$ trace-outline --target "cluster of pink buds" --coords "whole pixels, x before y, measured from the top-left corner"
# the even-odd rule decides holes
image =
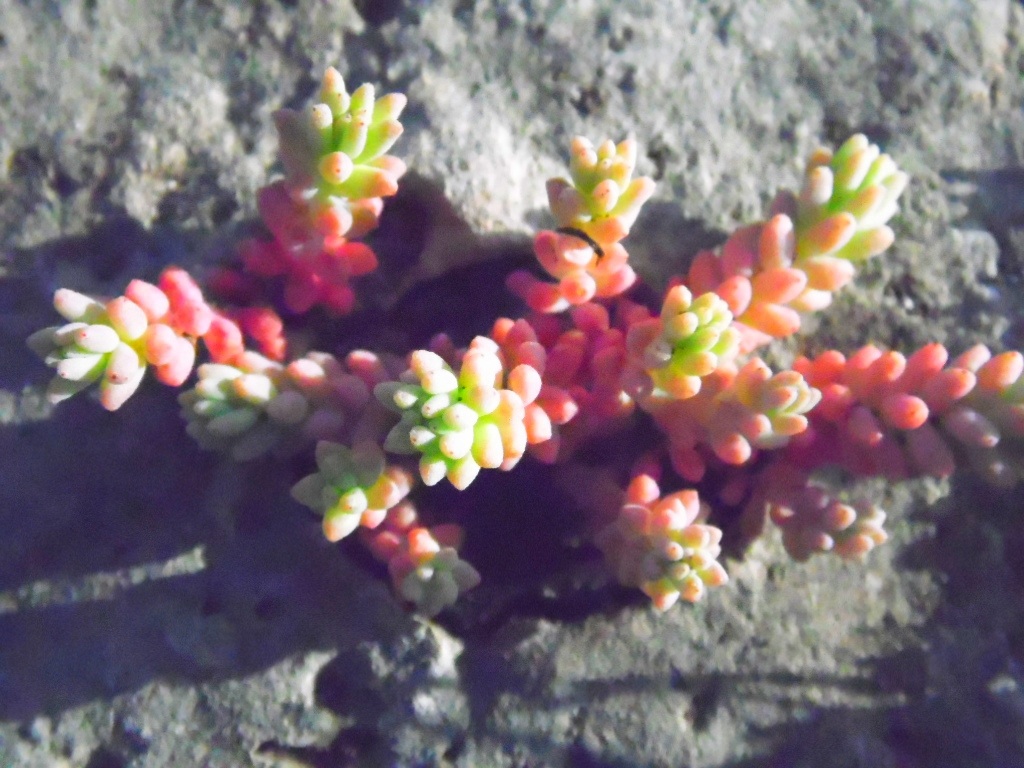
[[[899,479],[917,475],[948,476],[954,470],[958,451],[992,478],[1016,481],[1016,461],[1001,455],[1003,439],[1024,437],[1024,385],[1021,381],[1024,357],[1013,351],[994,356],[980,344],[951,361],[945,348],[939,344],[925,345],[908,358],[895,351],[886,352],[866,345],[848,358],[833,350],[812,359],[800,358],[794,365],[822,392],[822,402],[812,415],[812,430],[807,439],[792,446],[792,459],[810,467],[825,463],[837,464],[859,474],[878,475]]]
[[[619,241],[627,235],[643,204],[654,192],[654,182],[646,177],[632,179],[637,157],[636,141],[627,139],[617,144],[607,140],[596,148],[584,137],[576,137],[571,145],[570,180],[559,178],[548,181],[547,189],[550,208],[559,225],[557,231],[542,231],[535,237],[534,250],[540,264],[557,283],[543,282],[524,270],[509,275],[508,286],[537,312],[558,312],[593,299],[615,297],[634,285],[636,275],[628,263],[628,254]]]
[[[580,408],[580,418],[574,423],[580,430],[587,431],[633,413],[635,403],[623,386],[623,373],[627,366],[626,332],[624,328],[630,323],[625,314],[614,318],[604,305],[594,302],[572,307],[568,314],[571,325],[552,340],[545,379],[570,391]],[[619,309],[632,307],[624,301],[618,304]]]
[[[294,231],[305,232],[303,221],[305,216],[295,205],[283,183],[277,183],[259,190],[258,204],[262,219],[274,235],[270,240],[250,239],[243,242],[240,249],[243,265],[248,273],[262,277],[282,277],[284,281],[284,303],[290,311],[300,314],[319,304],[337,314],[346,314],[352,310],[356,298],[350,283],[351,279],[374,271],[377,266],[376,255],[367,245],[338,237],[315,240],[319,247],[309,247],[308,241],[294,242]]]
[[[364,538],[370,550],[377,559],[387,564],[395,591],[404,599],[414,604],[421,614],[431,618],[455,602],[460,594],[476,586],[480,581],[480,575],[470,564],[460,559],[457,551],[464,537],[460,526],[449,524],[427,528],[422,525],[412,504],[406,501],[391,508],[380,526],[374,530],[365,531]]]
[[[180,386],[188,377],[196,360],[196,341],[200,338],[216,338],[223,326],[216,313],[206,302],[197,284],[183,269],[169,268],[162,273],[157,286],[137,279],[130,282],[122,296],[109,300],[101,300],[67,289],[59,289],[54,296],[55,310],[70,322],[38,331],[27,342],[58,374],[47,389],[51,402],[58,402],[99,381],[100,403],[108,410],[116,410],[138,389],[148,366],[153,365],[158,380],[170,386]],[[241,333],[236,329],[240,350]]]
[[[886,514],[879,506],[864,499],[858,499],[852,502],[840,501],[827,489],[814,480],[809,472],[786,460],[784,456],[778,456],[757,472],[756,498],[744,513],[749,516],[745,522],[752,526],[751,535],[761,535],[766,516],[781,530],[783,546],[792,558],[802,562],[819,553],[832,553],[845,560],[861,560],[876,547],[888,541],[888,535],[884,529]]]
[[[409,370],[397,381],[379,384],[374,391],[381,403],[402,417],[385,440],[385,450],[401,454],[422,454],[419,465],[421,478],[426,485],[434,485],[446,476],[456,488],[463,489],[475,479],[481,468],[511,469],[523,455],[527,446],[526,406],[534,402],[541,389],[540,375],[530,365],[519,365],[505,375],[496,343],[485,337],[477,337],[463,356],[458,374],[436,353],[424,349],[411,353]]]
[[[284,278],[284,302],[291,311],[300,314],[319,304],[338,315],[351,312],[355,298],[349,280],[376,270],[377,258],[367,245],[350,241],[375,229],[383,206],[383,198],[395,194],[405,167],[400,159],[386,153],[404,130],[398,119],[407,101],[402,94],[388,94],[377,99],[372,85],[362,85],[349,95],[339,71],[329,67],[324,76],[317,104],[302,112],[283,108],[274,114],[285,178],[262,189],[257,197],[260,214],[272,236],[270,240],[249,239],[241,245],[242,264],[251,275]]]
[[[626,491],[626,499],[616,520],[598,534],[596,541],[620,582],[625,585],[638,587],[649,596],[657,610],[666,610],[680,600],[695,602],[703,598],[707,587],[723,586],[728,580],[727,573],[717,560],[720,553],[721,529],[701,523],[701,506],[696,491],[684,490],[662,497],[658,482],[650,475],[642,474],[633,478]]]
[[[233,323],[235,323],[244,335],[254,341],[261,354],[279,363],[287,357],[287,340],[284,334],[284,324],[276,311],[268,306],[250,306],[231,310],[225,314]],[[219,357],[211,351],[211,356],[216,360],[223,360],[228,358]],[[209,348],[209,334],[206,341]]]
[[[770,502],[769,511],[772,521],[782,530],[782,541],[789,555],[797,561],[805,561],[814,553],[833,552],[843,559],[860,560],[875,547],[886,542],[889,537],[882,527],[887,517],[880,507],[865,500],[848,505],[832,498],[825,489],[812,484],[807,485]]]
[[[537,373],[541,386],[534,400],[525,404],[524,422],[527,432],[527,442],[533,455],[543,461],[553,462],[557,456],[560,444],[559,427],[571,421],[579,411],[579,407],[573,395],[566,388],[551,382],[548,370],[549,352],[540,341],[534,327],[525,319],[514,321],[507,318],[499,318],[493,326],[491,336],[498,346],[504,369],[511,370],[521,365],[529,366]]]
[[[571,453],[572,446],[633,412],[634,401],[624,388],[623,377],[627,362],[625,331],[617,325],[628,325],[628,320],[614,323],[606,307],[593,301],[571,308],[566,324],[559,316],[548,314],[516,321],[501,317],[494,325],[491,336],[498,344],[501,356],[509,366],[528,365],[540,376],[541,388],[534,402],[527,403],[528,442],[532,456],[547,463],[553,462],[564,452]],[[630,306],[625,301],[619,308]]]
[[[848,139],[835,154],[819,148],[808,162],[804,185],[798,196],[783,192],[774,200],[769,221],[741,228],[728,239],[719,252],[703,251],[694,258],[685,282],[696,295],[713,290],[725,300],[736,319],[742,351],[748,352],[774,339],[790,335],[800,328],[800,313],[820,310],[830,304],[834,293],[853,279],[857,263],[883,252],[893,242],[894,234],[885,223],[897,212],[897,201],[908,181],[892,159],[859,134]]]
[[[225,451],[237,461],[251,460],[272,450],[287,453],[317,440],[345,439],[362,440],[376,437],[381,430],[382,414],[372,407],[372,388],[392,374],[384,361],[371,353],[357,351],[349,354],[343,362],[328,353],[312,352],[285,365],[247,350],[229,363],[207,363],[198,368],[199,379],[195,387],[178,396],[189,431],[202,447]]]

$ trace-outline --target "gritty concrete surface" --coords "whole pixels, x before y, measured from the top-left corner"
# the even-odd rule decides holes
[[[406,346],[445,326],[484,331],[489,317],[516,309],[498,287],[507,268],[529,257],[528,235],[546,222],[543,179],[563,170],[570,136],[638,138],[641,169],[659,185],[628,243],[639,272],[657,286],[737,225],[761,217],[776,188],[795,185],[807,151],[863,130],[914,177],[894,226],[899,240],[803,336],[776,355],[877,342],[905,349],[934,338],[957,350],[980,340],[998,347],[1024,345],[1020,291],[1024,265],[1024,7],[1009,0],[573,0],[174,0],[7,0],[0,4],[0,606],[0,765],[29,767],[270,766],[590,766],[1002,768],[1024,767],[1024,538],[1019,491],[994,491],[967,477],[949,483],[868,484],[890,512],[892,541],[859,567],[823,558],[795,565],[771,535],[728,564],[733,583],[701,604],[660,615],[611,587],[587,558],[555,545],[557,474],[525,469],[519,480],[490,480],[465,498],[482,520],[512,518],[485,585],[436,625],[408,617],[356,550],[323,543],[315,521],[286,496],[299,468],[290,464],[234,466],[201,452],[183,435],[171,394],[154,383],[112,417],[84,398],[51,410],[39,396],[47,374],[22,344],[26,334],[50,322],[49,294],[58,286],[116,294],[132,276],[153,277],[169,262],[203,270],[232,255],[232,243],[253,224],[255,190],[275,175],[271,111],[307,102],[325,65],[337,65],[349,81],[407,92],[406,133],[396,150],[413,169],[375,239],[383,269],[364,284],[374,316],[303,328],[309,340]]]

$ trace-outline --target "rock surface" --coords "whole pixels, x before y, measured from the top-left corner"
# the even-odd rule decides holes
[[[169,262],[201,268],[224,258],[255,216],[254,191],[275,174],[272,110],[306,103],[324,66],[410,96],[399,152],[414,170],[375,241],[385,266],[366,289],[382,310],[401,302],[418,328],[351,330],[400,347],[449,323],[480,331],[507,299],[483,290],[529,253],[527,236],[546,221],[543,180],[563,170],[570,136],[636,137],[643,151],[639,168],[660,184],[629,241],[637,269],[656,286],[735,226],[760,217],[777,187],[795,185],[806,152],[863,130],[914,177],[895,225],[898,240],[800,341],[808,351],[873,342],[905,348],[934,338],[958,350],[980,339],[996,346],[1024,346],[1021,279],[1024,274],[1024,7],[1009,0],[709,0],[700,4],[651,0],[262,0],[250,4],[221,0],[11,0],[0,16],[0,630],[0,766],[177,766],[765,766],[1024,766],[1024,531],[1017,496],[971,481],[871,487],[890,512],[892,541],[859,567],[824,559],[794,565],[771,535],[729,566],[733,583],[701,604],[656,616],[642,603],[608,597],[585,564],[532,581],[515,562],[442,626],[409,618],[377,577],[320,538],[316,523],[286,498],[293,466],[232,466],[201,453],[181,432],[171,395],[154,384],[113,417],[84,399],[53,410],[41,402],[47,374],[23,346],[23,337],[50,320],[49,293],[60,284],[95,293],[118,292],[131,276],[153,277]],[[543,550],[545,517],[516,543],[524,551]],[[436,315],[449,290],[462,301],[450,321]]]

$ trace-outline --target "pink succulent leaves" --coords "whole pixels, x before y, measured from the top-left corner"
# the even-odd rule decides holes
[[[337,315],[351,312],[356,298],[349,281],[377,268],[377,257],[367,245],[350,241],[375,229],[383,207],[383,198],[395,194],[406,166],[399,158],[386,154],[404,130],[398,119],[406,103],[405,95],[394,93],[377,98],[373,86],[365,83],[349,95],[339,71],[330,67],[324,75],[318,102],[303,112],[283,108],[274,114],[285,177],[259,190],[258,209],[273,238],[268,240],[250,239],[241,243],[241,259],[246,270],[255,276],[284,278],[284,302],[290,311],[301,314],[320,304]]]
[[[634,284],[637,276],[628,264],[628,254],[619,242],[627,235],[643,204],[654,192],[654,182],[648,177],[632,178],[637,156],[636,142],[629,138],[617,144],[607,140],[596,148],[585,138],[577,137],[572,142],[570,169],[571,181],[561,178],[549,179],[547,189],[550,208],[559,226],[556,231],[542,231],[535,237],[534,250],[541,265],[558,283],[542,282],[526,271],[515,272],[508,277],[508,287],[538,312],[558,312],[589,301],[595,297],[606,298],[621,294]]]
[[[98,299],[67,289],[59,289],[54,295],[54,308],[69,322],[65,325],[46,328],[29,337],[27,344],[58,372],[47,390],[51,402],[60,402],[98,381],[100,402],[107,410],[116,410],[138,389],[148,366],[152,365],[160,382],[178,387],[188,378],[196,359],[196,339],[209,335],[217,315],[205,301],[197,284],[184,270],[172,267],[164,271],[157,286],[135,279],[128,285],[124,295],[108,301]],[[236,329],[240,349],[241,333]]]
[[[1014,350],[994,355],[984,345],[977,345],[955,358],[953,365],[976,374],[976,386],[962,401],[951,406],[940,420],[944,431],[965,447],[968,462],[990,481],[1005,486],[1012,486],[1024,477],[1024,464],[1021,460],[1022,439],[1024,435],[1024,355]]]
[[[650,475],[641,474],[632,479],[626,493],[626,499],[616,520],[598,534],[597,541],[618,580],[624,585],[638,587],[648,595],[659,611],[667,610],[681,598],[685,601],[696,602],[704,596],[707,587],[721,586],[728,581],[727,573],[718,561],[722,532],[716,527],[697,522],[702,510],[696,490],[684,490],[662,497],[658,484]]]
[[[349,95],[340,72],[328,67],[323,78],[318,103],[303,112],[286,109],[279,110],[274,116],[279,138],[281,159],[285,169],[284,185],[292,198],[303,203],[313,229],[332,239],[369,231],[376,224],[377,206],[358,203],[396,194],[398,178],[406,171],[403,161],[386,153],[403,132],[398,119],[406,103],[406,96],[396,93],[377,97],[372,85],[364,84]]]
[[[504,368],[511,370],[523,365],[530,367],[539,375],[541,385],[533,401],[525,402],[524,422],[527,432],[527,442],[532,454],[541,461],[555,462],[560,444],[559,427],[571,421],[579,413],[579,406],[573,394],[566,388],[565,367],[559,368],[558,352],[549,352],[541,342],[533,325],[524,319],[514,321],[508,318],[498,318],[492,327],[491,337],[498,345]],[[553,363],[550,373],[548,367],[549,360]],[[561,372],[562,378],[555,380]]]
[[[322,303],[340,313],[350,311],[354,297],[348,282],[350,278],[372,272],[377,266],[376,256],[367,246],[340,238],[327,242],[316,241],[317,247],[306,250],[290,247],[279,231],[289,226],[291,217],[296,215],[293,204],[282,184],[273,184],[260,190],[258,200],[261,217],[277,237],[271,241],[248,240],[242,245],[242,257],[245,268],[252,274],[267,277],[285,276],[286,280],[285,289],[285,302],[292,311],[299,313],[306,311],[315,304]],[[303,223],[294,225],[300,239],[309,235]]]
[[[1013,456],[1013,442],[1024,436],[1024,384],[1020,383],[1024,360],[1020,353],[1013,351],[994,356],[980,344],[950,361],[947,350],[940,344],[928,344],[907,357],[894,351],[884,352],[871,345],[862,348],[848,358],[832,350],[812,359],[800,358],[794,366],[823,391],[823,400],[812,418],[813,431],[808,442],[793,446],[792,458],[805,464],[827,461],[865,475],[879,474],[896,480],[917,475],[947,476],[955,470],[958,454],[995,481],[1014,482],[1020,474],[1019,463]],[[1005,440],[1011,441],[1010,455],[1005,454]]]
[[[273,360],[280,362],[286,358],[287,340],[284,333],[284,325],[282,319],[273,308],[266,306],[249,306],[231,311],[228,320],[236,325],[242,333],[252,339],[261,353]],[[211,356],[216,360],[230,359],[228,354],[218,355],[211,351]],[[211,347],[210,333],[205,338],[207,346]],[[231,334],[231,330],[226,330],[225,334]]]
[[[292,497],[323,516],[323,531],[328,540],[334,542],[347,536],[360,526],[372,529],[380,525],[389,510],[405,498],[411,487],[412,479],[403,469],[386,466],[384,453],[378,445],[372,442],[364,442],[351,447],[328,441],[319,441],[316,447],[317,472],[302,479],[292,489]]]
[[[649,398],[640,400],[641,406],[651,414],[668,439],[669,456],[674,469],[685,479],[696,483],[703,478],[708,464],[703,447],[710,448],[718,460],[730,465],[740,465],[749,461],[757,449],[778,449],[808,428],[808,417],[822,397],[798,372],[785,371],[774,374],[762,360],[754,358],[738,370],[719,370],[705,378],[701,391],[689,399]]]
[[[834,293],[853,279],[857,264],[887,249],[895,237],[886,223],[896,212],[898,199],[908,181],[892,159],[859,134],[848,139],[834,154],[819,148],[809,159],[803,187],[798,195],[783,193],[776,198],[769,221],[741,228],[728,239],[719,252],[703,251],[696,256],[687,275],[687,285],[696,293],[714,290],[727,301],[742,335],[741,347],[746,353],[774,339],[790,335],[800,328],[800,314],[822,309],[830,304]]]
[[[379,401],[402,417],[385,440],[385,450],[401,454],[420,454],[420,475],[426,486],[434,485],[446,476],[456,488],[465,489],[483,468],[511,469],[526,451],[527,433],[525,423],[526,405],[536,398],[541,386],[539,374],[531,366],[519,365],[505,376],[496,343],[485,337],[477,337],[463,356],[458,374],[437,354],[428,350],[418,350],[410,355],[410,368],[398,381],[379,384],[374,391]]]
[[[527,440],[531,455],[547,464],[568,457],[574,447],[600,430],[609,428],[633,412],[634,402],[624,387],[623,375],[627,362],[625,332],[618,325],[626,323],[618,317],[614,327],[608,311],[603,305],[592,302],[575,307],[564,315],[536,315],[529,320],[501,318],[494,323],[492,334],[506,368],[513,369],[525,364],[539,375],[540,389],[534,400],[525,399]]]
[[[302,206],[295,203],[283,181],[261,188],[258,194],[258,206],[264,222],[275,236],[271,240],[248,239],[242,243],[240,249],[243,266],[249,273],[263,277],[284,277],[284,303],[290,311],[299,314],[309,311],[313,306],[320,305],[337,314],[345,314],[351,311],[355,302],[355,295],[349,281],[353,278],[367,274],[377,269],[377,258],[371,248],[363,243],[349,241],[344,237],[316,237],[305,220]]]
[[[769,504],[770,518],[781,530],[783,543],[789,555],[797,561],[806,561],[812,554],[833,552],[845,560],[859,560],[877,546],[886,542],[889,536],[882,527],[886,519],[886,513],[877,505],[864,501],[847,504],[832,498],[825,489],[810,483],[773,495]]]

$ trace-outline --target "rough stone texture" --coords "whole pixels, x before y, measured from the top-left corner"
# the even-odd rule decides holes
[[[635,135],[644,151],[640,166],[660,184],[629,242],[639,271],[657,285],[738,224],[759,217],[777,187],[795,184],[806,151],[863,130],[913,175],[892,247],[816,324],[817,332],[777,354],[873,341],[905,348],[926,341],[1024,345],[1020,292],[1024,263],[1024,9],[1011,0],[711,0],[702,3],[653,0],[300,0],[139,2],[135,0],[7,0],[0,15],[0,652],[0,765],[48,767],[313,765],[536,766],[1024,766],[1024,532],[1016,494],[985,489],[972,480],[870,487],[891,512],[893,541],[860,568],[823,559],[796,566],[771,536],[729,566],[734,582],[702,604],[659,616],[607,589],[585,563],[528,573],[512,550],[494,579],[440,627],[404,615],[375,576],[320,540],[315,522],[286,498],[294,466],[233,467],[202,454],[182,435],[170,394],[153,385],[113,417],[84,400],[49,409],[38,395],[47,377],[21,340],[50,319],[49,292],[59,285],[109,293],[172,262],[201,267],[223,258],[254,216],[254,191],[275,173],[271,110],[306,102],[324,65],[411,97],[399,151],[414,171],[376,239],[383,271],[365,283],[371,305],[407,312],[405,328],[351,326],[350,336],[403,346],[447,324],[478,331],[509,300],[485,289],[529,255],[526,236],[546,221],[542,180],[563,170],[569,137]],[[510,510],[537,524],[512,543],[543,555],[549,517],[526,510],[514,487],[497,482],[472,497],[481,518]]]

